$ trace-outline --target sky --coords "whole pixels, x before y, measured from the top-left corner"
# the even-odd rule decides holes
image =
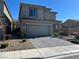
[[[64,21],[68,19],[74,19],[79,20],[79,0],[5,0],[9,10],[10,10],[10,12],[14,20],[18,20],[19,12],[20,2],[29,4],[33,4],[38,5],[45,6],[52,9],[52,11],[54,11],[58,13],[57,16],[57,18],[55,19],[62,21]]]

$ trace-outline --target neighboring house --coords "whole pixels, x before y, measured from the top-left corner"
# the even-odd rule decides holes
[[[64,27],[64,31],[68,33],[70,35],[78,35],[79,33],[79,20],[69,19],[63,23]]]
[[[33,5],[29,4],[21,3],[20,7],[20,11],[19,16],[20,26],[22,34],[24,34],[25,37],[31,38],[36,37],[49,36],[53,35],[54,25],[54,24],[56,20],[56,16],[57,12],[50,11],[52,10],[49,8],[44,7],[46,6]]]
[[[56,20],[54,31],[58,33],[62,32],[62,21],[60,21]]]
[[[6,2],[5,4],[4,0],[0,0],[0,39],[1,41],[4,37],[5,36],[9,34],[11,34],[12,26],[12,18],[7,7]]]
[[[19,21],[18,20],[14,20],[13,23],[13,30],[17,28],[19,28]]]

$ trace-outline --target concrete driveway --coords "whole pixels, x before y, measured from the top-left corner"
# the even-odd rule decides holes
[[[54,47],[67,46],[75,45],[67,41],[61,40],[63,39],[55,38],[47,37],[43,37],[41,38],[30,39],[30,40],[35,47],[38,48],[43,48]]]

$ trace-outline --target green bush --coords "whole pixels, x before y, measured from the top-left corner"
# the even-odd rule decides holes
[[[3,43],[2,45],[1,43],[1,48],[5,48],[8,47],[9,44],[7,43]]]
[[[57,37],[58,37],[59,34],[58,33],[54,33],[54,36]]]
[[[79,39],[79,35],[74,37],[77,39]]]
[[[77,39],[70,41],[71,42],[75,44],[79,44],[79,40],[75,40]]]
[[[58,33],[60,34],[58,35],[67,36],[69,35],[65,32],[61,32],[62,33]]]

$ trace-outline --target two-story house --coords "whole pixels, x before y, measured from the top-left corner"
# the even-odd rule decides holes
[[[19,18],[20,26],[22,34],[24,34],[24,37],[30,38],[37,37],[50,36],[54,35],[53,34],[53,33],[54,27],[53,29],[54,25],[54,24],[56,20],[56,16],[57,12],[51,11],[51,9],[44,6],[34,5],[22,3],[20,5],[20,9]]]
[[[63,23],[64,29],[64,31],[68,33],[68,35],[78,35],[79,33],[79,21],[77,20],[71,19],[69,19]]]
[[[6,35],[11,34],[12,26],[12,18],[10,13],[4,0],[0,0],[0,40],[4,39],[4,36],[8,36]]]

